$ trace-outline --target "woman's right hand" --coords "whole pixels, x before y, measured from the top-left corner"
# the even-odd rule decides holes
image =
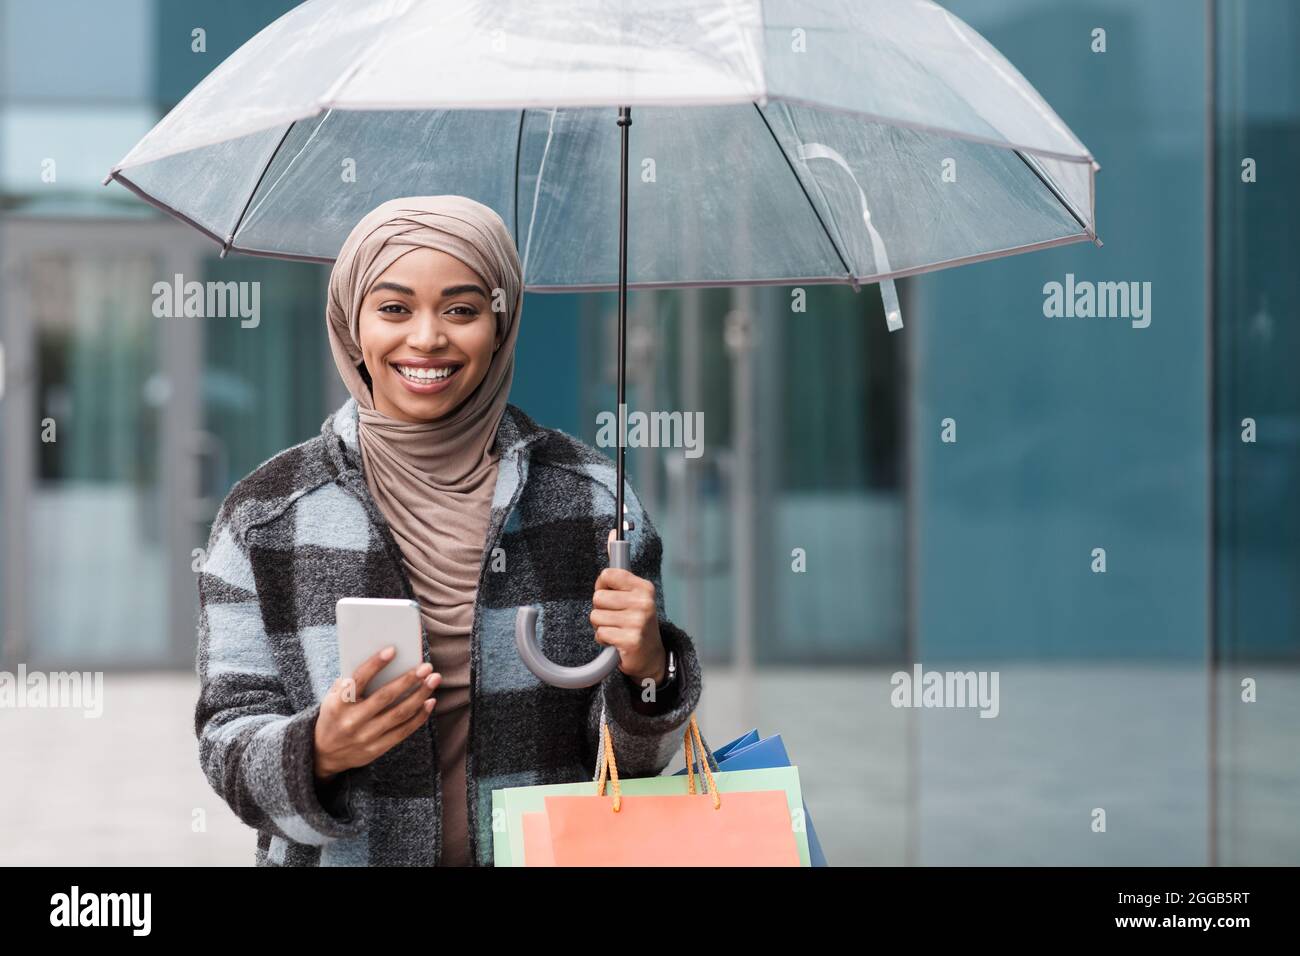
[[[314,764],[316,780],[326,782],[344,770],[366,765],[398,744],[425,722],[433,711],[437,699],[430,696],[442,679],[427,662],[406,672],[368,697],[362,697],[365,687],[393,658],[396,649],[390,646],[372,656],[360,665],[351,677],[337,679],[321,705],[314,736],[315,755]],[[414,692],[398,702],[404,693],[414,687]]]

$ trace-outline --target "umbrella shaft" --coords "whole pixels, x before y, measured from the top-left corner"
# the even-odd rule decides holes
[[[621,144],[620,157],[619,265],[617,347],[618,353],[617,386],[618,431],[616,457],[616,501],[615,506],[616,540],[623,540],[625,446],[626,370],[627,224],[628,194],[628,147],[630,122],[630,107],[620,107],[618,116]]]

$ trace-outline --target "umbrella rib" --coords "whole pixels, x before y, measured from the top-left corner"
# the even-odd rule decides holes
[[[521,262],[521,279],[526,289],[528,272],[528,262],[531,249],[531,242],[536,214],[540,201],[540,191],[545,164],[552,143],[554,124],[558,107],[550,109],[551,114],[546,142],[543,149],[536,176],[532,209],[530,213],[530,220]]]
[[[753,105],[770,135],[779,152],[786,161],[789,168],[805,197],[811,210],[819,223],[837,256],[840,260],[850,281],[856,289],[858,285],[857,277],[847,262],[846,258],[839,248],[826,223],[817,208],[790,158],[789,154],[784,149],[758,103],[754,102]]]
[[[520,168],[523,129],[525,120],[526,109],[520,111],[517,137],[513,189],[514,194],[512,228],[514,241],[517,249],[519,240],[518,225],[519,174]]]
[[[289,123],[279,141],[270,153],[256,182],[245,201],[235,225],[223,243],[220,257],[224,258],[231,247],[252,202],[263,182],[272,164],[297,121],[296,120]]]
[[[1092,237],[1094,233],[1074,209],[1072,204],[1068,201],[1049,178],[1032,163],[1028,159],[1019,149],[1012,150],[1053,195],[1061,205],[1075,220],[1085,233]]]

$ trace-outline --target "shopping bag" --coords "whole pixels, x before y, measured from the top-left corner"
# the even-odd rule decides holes
[[[546,796],[574,795],[589,796],[594,793],[593,782],[589,780],[575,783],[506,788],[493,791],[494,849],[494,866],[525,866],[526,848],[524,816],[544,811]],[[722,794],[769,789],[785,791],[787,814],[796,823],[803,804],[797,768],[777,767],[748,770],[715,772],[714,777]],[[669,775],[620,780],[623,795],[688,795],[688,786],[684,776]],[[792,826],[801,866],[810,866],[809,847],[806,830]]]
[[[524,857],[530,867],[556,866],[552,844],[548,817],[545,812],[523,813],[522,822],[524,845]]]
[[[620,783],[612,734],[602,719],[604,750],[595,795],[545,796],[543,811],[524,815],[525,865],[590,866],[800,866],[801,856],[784,788],[722,792],[707,759],[694,714],[683,736],[688,769],[686,793],[670,795],[626,795]],[[695,756],[700,758],[700,794],[696,794]],[[607,775],[612,793],[605,793]],[[785,768],[786,772],[797,774],[796,768]],[[549,831],[550,847],[544,846]]]
[[[716,807],[708,795],[622,796],[619,812],[613,812],[614,797],[556,796],[545,797],[545,818],[552,846],[537,859],[540,865],[573,866],[800,866],[800,860],[783,791],[776,790],[727,793]]]
[[[758,742],[760,738],[759,732],[754,729],[717,749],[712,752],[716,761],[721,761],[734,752]],[[677,773],[685,774],[685,768]]]
[[[590,796],[593,792],[593,781],[570,783],[502,788],[492,791],[492,805],[494,865],[505,867],[526,865],[527,852],[524,816],[529,813],[544,813],[546,796],[573,795]],[[760,768],[713,773],[718,790],[723,794],[768,789],[782,790],[785,794],[787,811],[792,820],[798,820],[803,804],[797,768],[783,767]],[[621,780],[621,792],[626,796],[653,795],[688,795],[688,781],[682,776],[657,776]],[[805,827],[792,827],[801,866],[810,866],[809,846]],[[751,733],[714,752],[714,757],[741,743],[754,743],[758,734]]]
[[[735,770],[778,767],[787,767],[792,765],[780,734],[762,739],[756,729],[717,749],[713,753],[719,770]],[[804,802],[802,824],[805,828],[812,867],[828,867],[807,806]],[[676,772],[678,776],[687,774],[684,768]]]

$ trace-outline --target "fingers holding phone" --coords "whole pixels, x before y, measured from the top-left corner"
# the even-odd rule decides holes
[[[343,770],[366,765],[402,741],[424,723],[437,704],[432,694],[442,679],[423,658],[419,605],[411,600],[344,598],[337,603],[336,612],[340,676],[322,703],[315,733],[315,771],[319,781],[326,781]]]
[[[431,664],[421,663],[367,696],[362,696],[374,678],[393,658],[393,648],[371,655],[351,676],[338,679],[322,704],[315,732],[315,770],[318,780],[327,780],[343,770],[366,765],[398,744],[425,722],[436,706],[436,698],[432,696],[441,681],[441,674],[433,673]]]

